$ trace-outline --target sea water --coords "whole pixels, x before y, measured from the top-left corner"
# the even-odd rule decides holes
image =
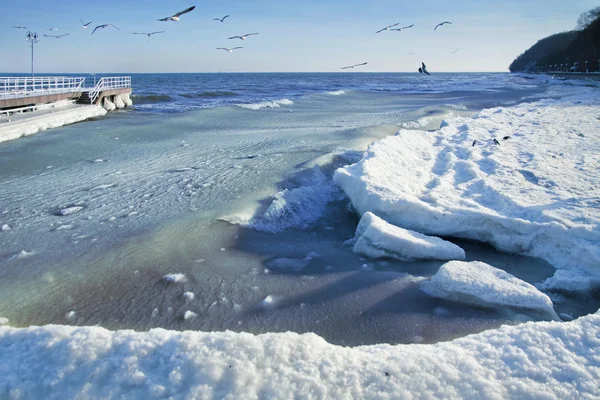
[[[262,332],[279,331],[314,332],[337,344],[436,342],[522,320],[526,317],[495,310],[473,308],[429,298],[418,290],[419,282],[435,273],[441,262],[372,261],[355,254],[344,242],[353,236],[358,217],[331,178],[335,168],[358,161],[370,142],[395,133],[401,125],[435,130],[443,119],[459,115],[472,116],[478,109],[546,96],[543,82],[506,74],[442,74],[425,78],[416,74],[133,74],[134,107],[99,119],[44,132],[0,145],[0,225],[10,228],[0,232],[0,314],[16,326],[58,323],[144,330],[152,328]],[[469,259],[483,260],[534,284],[553,274],[553,268],[539,260],[500,253],[480,244],[460,242]],[[576,316],[598,309],[594,302],[574,300],[566,311]]]

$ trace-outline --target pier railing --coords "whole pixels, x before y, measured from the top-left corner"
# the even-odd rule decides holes
[[[33,78],[29,77],[0,77],[0,100],[27,97],[31,97],[65,93],[82,91],[85,78],[81,77],[37,77]]]
[[[122,77],[104,77],[99,80],[94,88],[90,90],[89,95],[92,104],[94,104],[98,98],[100,92],[110,90],[129,88],[131,88],[131,77],[127,76]]]

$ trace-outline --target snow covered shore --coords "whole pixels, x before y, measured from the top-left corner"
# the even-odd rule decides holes
[[[92,105],[86,106],[77,105],[51,112],[47,111],[34,112],[30,115],[23,114],[15,116],[11,122],[0,122],[0,142],[11,140],[37,133],[45,130],[83,121],[91,118],[105,115],[107,111],[101,107]]]
[[[569,323],[548,322],[528,323],[473,335],[450,342],[431,345],[381,345],[352,348],[333,346],[314,334],[276,333],[256,336],[244,333],[175,332],[158,329],[143,333],[128,331],[113,332],[97,327],[80,328],[61,326],[34,327],[25,329],[0,328],[0,398],[159,398],[292,398],[452,398],[590,398],[600,396],[600,315],[594,314]]]
[[[515,107],[486,109],[471,119],[459,118],[443,122],[440,131],[432,132],[401,130],[397,135],[374,143],[360,162],[335,172],[334,180],[346,193],[360,215],[370,212],[395,225],[429,235],[466,238],[490,243],[499,250],[541,258],[560,270],[541,287],[573,291],[589,289],[600,283],[600,141],[600,94],[597,89],[581,88],[579,94],[562,99],[520,104]]]

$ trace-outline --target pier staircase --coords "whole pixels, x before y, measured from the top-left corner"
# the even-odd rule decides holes
[[[80,104],[92,104],[92,99],[91,99],[89,90],[86,90],[82,92],[81,96],[77,99],[77,103]]]

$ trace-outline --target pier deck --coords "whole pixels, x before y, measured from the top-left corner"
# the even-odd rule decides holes
[[[65,100],[74,100],[83,104],[101,104],[102,99],[107,96],[130,93],[132,92],[130,77],[103,77],[92,87],[85,87],[85,77],[41,77],[35,78],[13,77],[0,77],[0,110],[10,109],[49,103]]]

